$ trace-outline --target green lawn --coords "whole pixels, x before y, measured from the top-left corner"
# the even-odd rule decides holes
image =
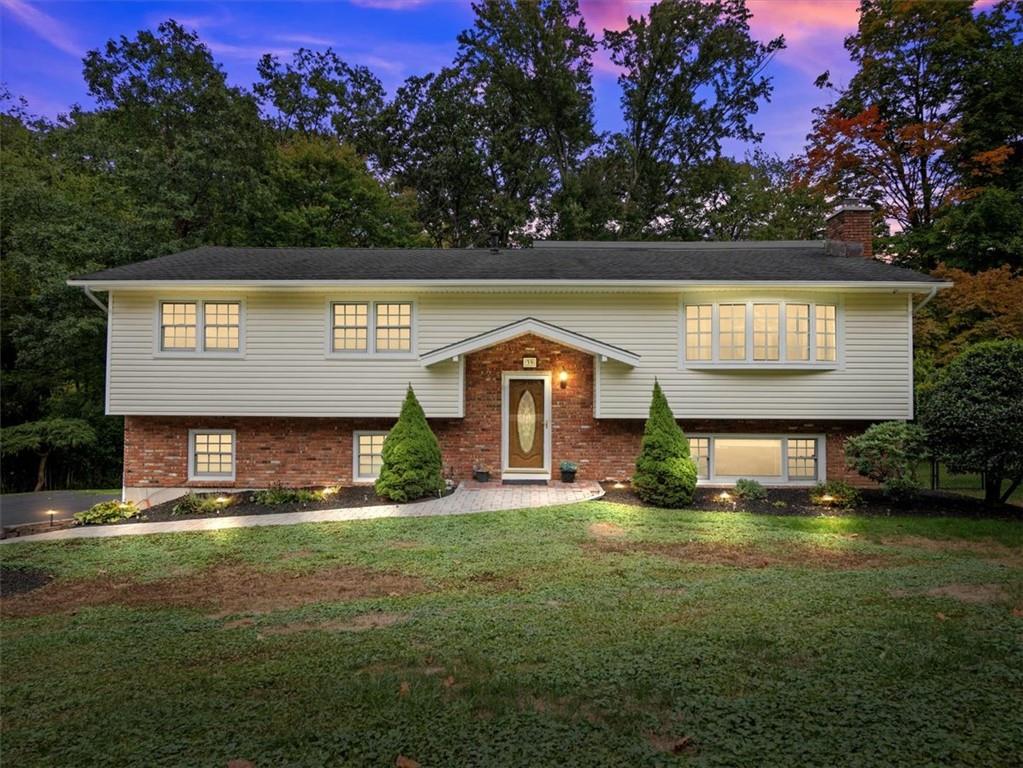
[[[768,766],[1019,765],[1023,738],[1023,525],[1014,522],[941,519],[794,518],[665,511],[592,503],[573,506],[450,518],[387,520],[0,547],[2,563],[47,569],[58,577],[49,587],[5,601],[1,627],[4,764],[23,766],[223,766],[236,757],[264,766],[393,766],[401,754],[428,766]]]

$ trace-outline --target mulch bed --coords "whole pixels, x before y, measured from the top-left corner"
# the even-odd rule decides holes
[[[44,571],[35,568],[4,565],[0,565],[0,598],[30,592],[43,586],[50,582],[54,576]]]
[[[281,504],[273,506],[262,505],[254,502],[250,493],[228,494],[234,501],[218,514],[174,514],[173,509],[180,500],[176,499],[153,506],[143,511],[140,517],[116,523],[129,525],[138,522],[157,522],[217,517],[276,514],[344,508],[356,508],[381,505],[390,505],[396,502],[377,495],[372,485],[344,487],[327,500],[314,502]]]
[[[981,499],[940,491],[924,491],[911,501],[895,502],[887,498],[878,489],[861,489],[862,503],[854,509],[815,506],[810,501],[808,488],[766,488],[767,500],[748,502],[737,499],[724,503],[717,499],[723,488],[697,488],[692,505],[687,505],[687,509],[708,510],[789,516],[840,516],[853,515],[876,516],[900,516],[904,515],[938,517],[943,516],[985,518],[1023,519],[1023,508],[1007,505],[992,508],[986,507]],[[600,501],[629,505],[646,506],[626,483],[621,489],[615,487],[616,483],[602,483],[605,493]]]

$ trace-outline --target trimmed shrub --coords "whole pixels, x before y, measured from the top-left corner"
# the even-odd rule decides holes
[[[205,515],[218,514],[235,502],[235,498],[231,496],[225,496],[218,494],[197,494],[190,492],[179,500],[172,508],[171,513],[175,515]]]
[[[768,499],[766,490],[762,484],[756,480],[743,478],[736,481],[735,488],[735,494],[741,499],[748,502],[761,501]]]
[[[253,502],[261,505],[274,506],[292,503],[310,503],[323,500],[324,496],[321,492],[303,488],[289,488],[278,484],[266,489],[254,492],[251,497]]]
[[[105,524],[135,517],[142,513],[133,502],[124,502],[117,500],[112,500],[95,504],[87,510],[76,513],[74,517],[77,524],[84,525]]]
[[[382,465],[375,487],[379,495],[397,502],[405,502],[442,493],[445,487],[441,452],[436,438],[429,425],[411,386],[409,386],[398,421],[386,436],[382,450]]]
[[[892,421],[873,425],[859,435],[845,440],[846,465],[863,476],[878,482],[886,496],[908,498],[919,492],[921,486],[916,477],[916,465],[927,457],[926,434],[920,426],[904,422]]]
[[[696,485],[697,473],[695,464],[690,457],[688,440],[676,421],[658,382],[655,381],[651,405],[642,440],[641,449],[636,461],[636,472],[632,479],[632,485],[640,499],[655,506],[670,508],[681,508],[691,504]]]
[[[845,481],[833,480],[825,483],[819,483],[811,489],[809,494],[811,503],[817,506],[836,507],[847,509],[852,509],[859,505],[862,499],[858,490]]]
[[[985,500],[988,505],[1006,501],[1023,479],[1023,341],[984,342],[970,347],[944,369],[935,384],[921,391],[920,421],[927,433],[931,451],[952,473],[984,472]],[[1009,487],[1003,491],[1005,481]]]

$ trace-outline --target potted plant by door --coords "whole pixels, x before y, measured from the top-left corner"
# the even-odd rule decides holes
[[[575,482],[575,478],[578,468],[578,464],[575,462],[565,460],[567,461],[561,461],[560,465],[561,481],[567,483],[571,483]]]
[[[473,461],[473,478],[478,482],[485,483],[490,481],[491,468],[486,463],[479,459]]]

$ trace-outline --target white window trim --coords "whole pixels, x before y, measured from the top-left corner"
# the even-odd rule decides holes
[[[679,355],[679,369],[699,370],[792,371],[827,371],[841,369],[844,365],[844,305],[841,299],[821,300],[797,298],[775,298],[769,297],[746,299],[719,297],[702,301],[698,295],[691,295],[691,300],[683,299],[680,303],[680,312],[678,326],[680,334]],[[779,356],[777,360],[754,360],[753,315],[753,306],[759,304],[775,304],[779,306]],[[720,355],[720,315],[719,308],[721,304],[730,305],[741,304],[746,306],[745,319],[746,328],[745,337],[746,351],[745,360],[721,360]],[[688,360],[686,353],[686,308],[690,305],[712,305],[711,360]],[[787,304],[809,305],[809,361],[787,360]],[[816,356],[816,309],[817,305],[830,305],[836,307],[836,359],[832,361],[817,361]]]
[[[822,433],[794,433],[790,434],[764,433],[689,433],[686,438],[704,438],[709,440],[708,477],[696,480],[698,485],[711,487],[732,486],[740,478],[755,480],[766,486],[783,487],[811,487],[826,480],[826,435]],[[748,475],[728,476],[716,476],[715,471],[715,442],[717,438],[730,439],[760,439],[781,441],[781,465],[783,472],[782,477],[765,477]],[[817,440],[817,474],[814,479],[788,479],[788,439]]]
[[[418,357],[417,348],[418,307],[416,300],[409,298],[398,298],[376,297],[371,298],[345,297],[343,298],[329,298],[326,302],[326,327],[325,354],[326,358],[351,359],[391,359],[404,360]],[[376,347],[376,308],[378,304],[393,304],[397,303],[411,304],[410,351],[393,351],[377,352]],[[367,331],[367,351],[353,351],[335,350],[333,344],[334,319],[333,307],[338,304],[368,304]]]
[[[361,436],[367,436],[388,435],[388,430],[355,430],[353,434],[352,461],[352,478],[353,484],[371,484],[376,482],[378,476],[364,476],[359,473],[359,460],[360,456],[359,443]]]
[[[246,305],[244,299],[235,297],[225,298],[164,297],[159,297],[156,302],[154,329],[154,342],[153,357],[186,359],[200,357],[206,359],[242,359],[245,355],[246,323]],[[206,351],[205,346],[205,307],[207,303],[213,304],[234,303],[239,304],[239,350],[227,350],[219,349]],[[192,350],[164,350],[162,344],[162,306],[173,303],[196,303],[196,347]]]
[[[236,477],[236,469],[238,453],[237,432],[233,429],[198,428],[188,430],[188,478],[189,482],[212,481],[234,481]],[[197,473],[195,469],[195,436],[201,434],[230,434],[232,438],[232,456],[230,473]]]

